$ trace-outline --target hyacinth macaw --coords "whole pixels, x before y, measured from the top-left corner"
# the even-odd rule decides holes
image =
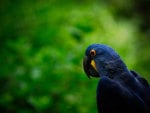
[[[97,86],[97,103],[98,113],[150,113],[150,86],[147,81],[147,80],[142,77],[134,71],[130,71],[117,53],[110,47],[106,45],[102,44],[92,44],[87,48],[85,52],[85,56],[83,62],[83,67],[85,72],[90,79],[91,75],[93,77],[100,77],[100,79]]]

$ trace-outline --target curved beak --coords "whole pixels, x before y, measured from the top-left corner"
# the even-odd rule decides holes
[[[90,78],[89,67],[90,61],[88,57],[86,56],[84,56],[83,63],[84,72],[85,72],[88,78]]]
[[[98,77],[99,77],[98,70],[97,72],[96,64],[94,60],[87,56],[85,56],[83,60],[83,65],[84,71],[88,77],[89,78],[91,77],[89,76]]]

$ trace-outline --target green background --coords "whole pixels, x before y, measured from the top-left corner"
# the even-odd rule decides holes
[[[149,81],[150,81],[150,43],[149,45],[150,37],[150,13],[149,0],[128,0],[124,1],[118,0],[45,0],[26,0],[22,1],[18,0],[1,0],[0,3],[0,107],[2,113],[97,113],[96,102],[96,90],[98,79],[96,78],[88,79],[83,71],[82,62],[85,50],[88,45],[95,43],[101,43],[109,45],[117,51],[125,62],[129,69],[134,69]]]

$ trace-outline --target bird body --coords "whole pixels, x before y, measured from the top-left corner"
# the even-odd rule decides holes
[[[100,77],[100,79],[97,88],[97,103],[98,113],[150,113],[150,87],[148,83],[144,78],[139,75],[134,71],[129,71],[127,67],[120,57],[113,49],[106,45],[100,44],[91,44],[87,49],[85,53],[85,59],[83,62],[84,70],[88,77],[92,76],[95,77]]]

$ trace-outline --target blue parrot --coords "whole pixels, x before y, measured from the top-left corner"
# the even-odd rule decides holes
[[[142,77],[134,71],[130,71],[117,53],[110,47],[106,45],[102,44],[92,44],[87,48],[85,52],[85,56],[83,62],[83,67],[86,74],[90,79],[91,75],[93,77],[100,77],[100,79],[97,86],[97,97],[96,95],[98,113],[150,113],[150,86],[146,79]]]

